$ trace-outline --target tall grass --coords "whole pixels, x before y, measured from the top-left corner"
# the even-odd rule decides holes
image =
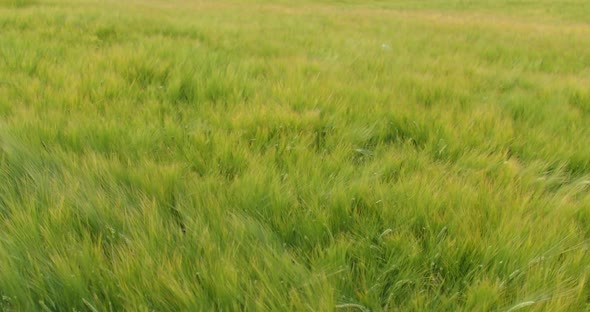
[[[295,310],[447,311],[582,311],[590,308],[590,192],[590,130],[587,126],[590,109],[589,6],[583,1],[351,1],[125,1],[0,1],[0,310],[114,310],[274,311]]]

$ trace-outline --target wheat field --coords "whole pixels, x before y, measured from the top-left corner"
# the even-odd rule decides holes
[[[589,311],[590,303],[590,2],[583,0],[388,0],[276,0],[0,0],[0,311]]]

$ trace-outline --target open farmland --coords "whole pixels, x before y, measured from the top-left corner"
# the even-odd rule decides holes
[[[586,0],[424,0],[420,1],[170,0],[0,0],[0,311],[589,311],[590,303],[590,3]]]

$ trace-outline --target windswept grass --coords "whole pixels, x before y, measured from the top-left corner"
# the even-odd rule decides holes
[[[586,1],[213,1],[105,0],[0,1],[0,310],[165,311],[363,311],[584,311],[590,309],[590,127],[590,7]]]

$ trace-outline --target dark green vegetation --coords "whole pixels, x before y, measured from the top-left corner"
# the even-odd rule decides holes
[[[352,310],[583,311],[590,308],[590,126],[590,5],[588,1],[435,1],[64,1],[0,0],[0,310],[177,311],[183,310],[314,311]]]

